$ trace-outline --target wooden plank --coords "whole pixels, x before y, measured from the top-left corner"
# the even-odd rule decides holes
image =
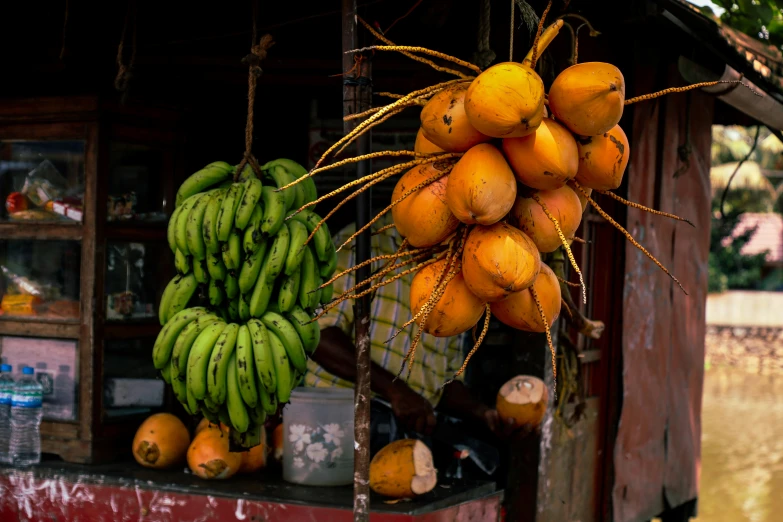
[[[0,238],[7,240],[82,240],[83,230],[81,224],[76,222],[69,223],[25,222],[0,222]]]
[[[7,120],[20,121],[42,119],[49,119],[57,121],[62,121],[63,116],[69,114],[78,114],[82,116],[93,115],[98,109],[98,98],[93,96],[71,96],[67,97],[46,97],[24,98],[9,100],[0,106],[0,121]]]
[[[68,122],[58,121],[54,123],[46,121],[38,122],[32,121],[25,123],[9,123],[0,118],[0,140],[67,140],[86,139],[89,125],[81,120]]]
[[[41,449],[42,453],[54,454],[60,456],[65,462],[83,464],[87,464],[92,462],[92,447],[89,441],[76,438],[75,439],[55,437],[41,437]]]
[[[40,432],[42,437],[57,438],[75,439],[79,437],[79,428],[78,424],[74,423],[44,420],[41,424]]]
[[[79,320],[36,320],[32,318],[16,318],[0,317],[0,335],[21,336],[48,338],[79,339],[81,327]]]
[[[156,319],[144,320],[146,321],[108,322],[103,326],[103,336],[104,340],[124,339],[128,339],[144,337],[156,337],[162,328]]]

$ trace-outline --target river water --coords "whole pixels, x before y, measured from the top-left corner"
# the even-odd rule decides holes
[[[711,368],[706,371],[703,401],[702,424],[702,463],[698,522],[783,522],[783,376],[751,374],[744,370],[731,368]]]

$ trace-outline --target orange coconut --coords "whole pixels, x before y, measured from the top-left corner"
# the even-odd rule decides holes
[[[526,375],[519,375],[506,382],[499,390],[496,400],[496,410],[503,421],[511,419],[515,427],[527,426],[534,429],[538,427],[543,419],[546,409],[548,398],[548,392],[545,383],[539,378]]]
[[[403,439],[392,442],[380,450],[371,461],[369,471],[369,486],[375,493],[396,499],[405,498],[411,498],[431,491],[437,483],[437,471],[434,466],[433,457],[431,451],[422,441],[415,439]]]
[[[567,181],[575,177],[579,164],[579,156],[576,141],[568,129],[551,119],[544,118],[540,126],[530,135],[518,138],[508,138],[503,140],[503,151],[518,180],[529,187],[542,190],[552,190],[565,185]]]
[[[567,186],[552,190],[527,193],[519,192],[514,206],[511,212],[516,226],[530,237],[540,252],[545,253],[552,252],[563,244],[553,223],[545,213],[541,205],[533,199],[534,193],[558,223],[560,228],[566,239],[572,238],[581,222],[582,208],[580,201],[573,189]]]
[[[177,417],[168,413],[158,413],[150,416],[139,426],[133,440],[132,449],[135,460],[142,466],[159,469],[165,469],[181,463],[184,459],[190,440],[188,430],[182,421]]]
[[[513,292],[519,291],[531,286],[541,267],[540,255],[531,239],[521,231],[503,222],[488,226],[476,225],[469,234],[464,247],[462,273],[468,287],[474,295],[486,302],[494,302],[505,298]]]
[[[414,151],[416,152],[428,154],[439,153],[445,152],[444,150],[428,140],[424,134],[423,129],[420,127],[417,134],[414,146]]]
[[[580,136],[597,136],[609,131],[619,122],[623,113],[625,97],[625,87],[623,75],[619,69],[613,65],[601,62],[585,62],[568,67],[556,77],[548,93],[549,108],[557,120],[564,124],[568,129]]]
[[[480,144],[473,147],[462,156],[451,171],[446,191],[446,200],[450,209],[457,219],[467,224],[478,224],[489,225],[501,220],[510,210],[516,197],[517,185],[512,171],[502,154],[493,144]]]
[[[464,102],[468,87],[468,83],[459,83],[445,89],[431,98],[423,108],[420,115],[421,129],[424,135],[431,143],[445,151],[452,152],[462,152],[479,143],[489,141],[490,137],[483,134],[471,125],[465,113]]]
[[[483,72],[470,83],[465,101],[465,111],[471,124],[482,133],[497,138],[521,137],[533,133],[541,123],[544,111],[544,85],[537,73],[525,65],[513,62],[505,62],[494,65]]]
[[[230,452],[229,447],[229,434],[219,429],[203,429],[192,441],[187,451],[187,460],[189,467],[194,474],[203,479],[225,479],[234,475],[239,469],[242,463],[242,454],[238,452]]]
[[[579,198],[582,209],[583,214],[586,210],[589,204],[588,200],[579,190],[573,189]],[[593,189],[589,188],[582,188],[587,194],[590,198]]]
[[[448,174],[438,180],[418,190],[403,200],[392,208],[392,215],[397,231],[415,247],[428,247],[439,243],[451,234],[458,226],[459,222],[449,208],[446,202],[446,192],[448,181]],[[392,201],[396,201],[405,193],[426,180],[442,172],[449,167],[450,163],[444,162],[436,162],[415,167],[404,174],[398,181],[392,195]]]
[[[579,153],[579,167],[575,179],[584,187],[599,190],[612,190],[618,188],[622,182],[623,176],[629,160],[630,151],[627,136],[619,125],[615,125],[612,129],[598,136],[580,137],[577,141]]]
[[[265,428],[261,427],[261,440],[259,444],[246,451],[240,452],[241,458],[241,463],[238,472],[240,474],[252,473],[266,467],[268,453],[269,453],[267,444]]]
[[[545,332],[545,326],[529,288],[512,294],[507,299],[490,304],[492,314],[500,321],[510,327],[529,332]],[[532,286],[541,304],[550,327],[558,317],[561,307],[561,295],[559,282],[554,273],[546,264],[542,263],[540,271]]]
[[[485,303],[469,290],[460,271],[455,276],[447,285],[440,299],[430,313],[424,326],[424,332],[437,337],[449,337],[466,331],[475,325],[481,316],[485,308]],[[410,291],[410,305],[414,315],[418,313],[421,308],[427,301],[435,288],[438,277],[448,260],[444,259],[419,269],[412,281]]]

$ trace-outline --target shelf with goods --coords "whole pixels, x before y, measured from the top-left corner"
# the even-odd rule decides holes
[[[173,186],[181,168],[176,113],[167,109],[119,105],[97,97],[64,97],[4,101],[0,106],[0,196],[4,203],[0,211],[0,300],[0,356],[20,370],[22,365],[33,365],[46,390],[41,451],[53,453],[70,462],[98,462],[113,458],[137,422],[127,390],[149,387],[156,375],[148,362],[148,350],[161,328],[156,313],[161,290],[173,275],[171,254],[165,247],[165,225],[173,203]],[[157,405],[146,405],[142,414],[168,405],[165,392]]]

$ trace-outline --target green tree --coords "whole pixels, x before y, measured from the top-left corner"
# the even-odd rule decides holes
[[[780,48],[783,44],[783,1],[779,0],[710,0],[713,4],[726,10],[720,15],[720,21],[750,36],[763,41],[767,41]],[[699,7],[702,12],[714,17],[716,13],[708,6]]]
[[[739,222],[742,212],[734,210],[727,213],[723,220],[719,215],[713,218],[710,234],[710,251],[708,261],[708,292],[712,293],[735,289],[761,289],[762,269],[765,263],[766,252],[752,255],[745,255],[741,253],[742,248],[749,242],[755,232],[757,227],[750,228],[723,245],[724,238],[729,237]]]

